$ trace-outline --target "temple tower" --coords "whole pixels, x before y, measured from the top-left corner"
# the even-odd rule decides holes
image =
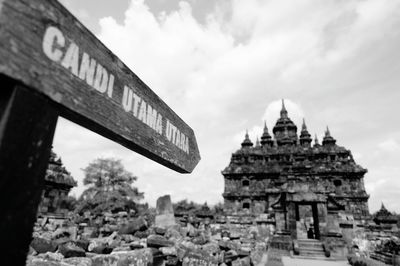
[[[269,133],[265,122],[260,144],[253,145],[247,132],[239,150],[233,153],[229,164],[222,172],[225,183],[225,189],[223,194],[225,213],[239,215],[256,215],[266,214],[274,216],[276,229],[289,232],[293,238],[305,238],[311,228],[314,238],[323,238],[332,233],[341,231],[337,223],[332,221],[343,219],[352,220],[361,223],[370,217],[368,207],[368,197],[364,185],[364,176],[367,170],[355,163],[351,151],[338,145],[327,127],[321,145],[315,135],[314,145],[304,119],[301,127],[300,136],[297,135],[297,127],[289,117],[283,99],[280,115],[273,128],[273,138]]]

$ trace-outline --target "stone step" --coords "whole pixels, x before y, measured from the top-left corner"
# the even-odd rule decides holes
[[[318,246],[307,246],[299,245],[299,249],[315,250],[323,250],[323,246],[322,245]]]
[[[322,244],[321,242],[317,240],[318,241],[312,241],[298,240],[297,243],[299,243],[299,247],[309,247],[322,248]]]
[[[318,255],[321,254],[325,256],[325,254],[324,250],[320,249],[322,250],[317,250],[303,249],[299,249],[300,254],[314,254]]]
[[[316,259],[319,258],[321,259],[326,258],[322,243],[318,240],[312,239],[299,239],[298,242],[299,252],[299,256],[314,258]]]
[[[298,239],[297,241],[300,243],[321,243],[320,240],[314,239]]]
[[[299,244],[299,246],[310,247],[322,247],[322,243],[320,242],[316,243],[312,242],[302,243],[304,242],[298,242]]]
[[[317,247],[313,247],[303,246],[299,245],[299,250],[309,250],[314,251],[312,250],[318,251],[322,251],[324,250],[322,246]]]
[[[370,258],[374,259],[387,264],[392,264],[392,259],[393,261],[392,257],[385,254],[381,254],[374,252],[373,251],[370,255]]]
[[[294,258],[299,259],[314,260],[323,260],[330,261],[334,260],[332,258],[328,258],[324,256],[323,257],[321,256],[310,256],[296,255],[298,256],[293,256]]]
[[[299,245],[299,249],[302,250],[318,250],[316,251],[321,250],[323,250],[323,246],[317,246],[319,247],[313,246],[303,246]]]
[[[312,239],[298,239],[299,244],[300,242],[303,243],[322,243],[318,240]]]

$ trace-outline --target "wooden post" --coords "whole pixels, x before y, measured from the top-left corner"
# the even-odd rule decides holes
[[[1,76],[0,81],[1,86],[0,95],[0,209],[1,216],[0,223],[0,249],[2,253],[2,261],[12,263],[9,265],[24,265],[31,240],[33,225],[36,219],[36,213],[39,204],[44,183],[44,177],[47,166],[58,115],[47,99],[22,86],[16,85],[14,81]]]

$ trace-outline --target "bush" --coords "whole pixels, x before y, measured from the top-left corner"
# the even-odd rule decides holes
[[[355,255],[350,255],[347,257],[350,265],[357,266],[379,266],[386,265],[382,263],[378,261],[377,261],[367,258],[359,257]]]

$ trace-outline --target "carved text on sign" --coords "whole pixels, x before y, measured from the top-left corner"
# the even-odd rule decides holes
[[[75,76],[85,82],[97,91],[112,99],[113,95],[115,79],[114,75],[108,70],[100,64],[86,52],[81,49],[75,42],[71,41],[67,45],[67,39],[63,33],[57,27],[49,26],[45,32],[43,40],[43,51],[47,57],[53,61],[58,63],[69,71]],[[148,126],[160,135],[164,135],[168,141],[172,143],[185,153],[189,154],[189,138],[167,119],[163,120],[163,116],[141,96],[131,88],[125,85],[123,89],[123,95],[120,101],[120,105],[126,112],[130,112],[134,117]]]

